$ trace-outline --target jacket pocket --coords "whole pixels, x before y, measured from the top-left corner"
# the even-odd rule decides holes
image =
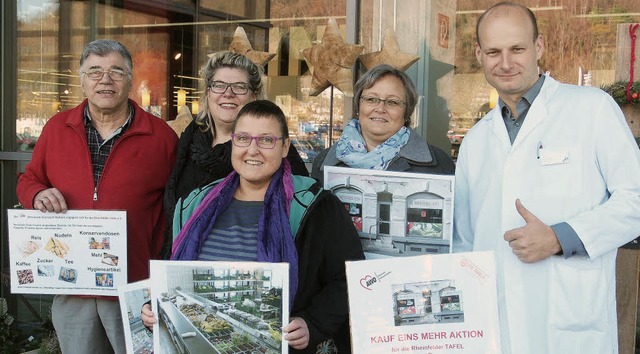
[[[558,149],[545,149],[546,160],[543,160],[543,155],[538,159],[540,164],[539,169],[540,173],[541,191],[543,197],[550,198],[558,198],[562,199],[576,196],[581,192],[583,184],[582,161],[579,150],[575,148],[562,148]],[[566,157],[567,161],[563,161],[562,157]]]
[[[606,311],[607,307],[608,291],[613,291],[606,288],[606,281],[600,260],[593,261],[586,258],[576,258],[569,259],[558,259],[553,261],[549,277],[549,321],[552,333],[555,330],[577,332],[588,330],[590,332],[605,332],[608,317]]]

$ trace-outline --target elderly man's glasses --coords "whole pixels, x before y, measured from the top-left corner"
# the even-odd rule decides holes
[[[367,96],[361,96],[360,101],[366,105],[372,107],[376,107],[382,102],[388,108],[397,109],[402,107],[407,104],[403,101],[398,99],[382,99],[377,97]]]
[[[221,81],[215,81],[210,85],[210,89],[213,93],[220,94],[224,94],[228,88],[231,88],[232,93],[236,95],[243,95],[248,93],[249,89],[249,84],[243,82],[239,82],[229,83]]]
[[[101,80],[106,73],[112,81],[121,81],[128,76],[128,73],[122,70],[117,69],[113,69],[106,71],[99,69],[92,69],[81,73],[85,74],[89,79],[96,81]]]
[[[253,136],[246,134],[237,134],[233,133],[235,134],[231,134],[231,138],[234,145],[238,147],[246,147],[250,146],[252,141],[255,140],[258,147],[266,149],[273,149],[278,141],[279,140],[283,140],[284,138],[271,135],[267,135]]]

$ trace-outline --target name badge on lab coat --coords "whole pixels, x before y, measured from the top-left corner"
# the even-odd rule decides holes
[[[568,151],[551,151],[548,149],[539,149],[539,154],[540,162],[541,166],[553,165],[558,164],[565,164],[570,162],[570,156]]]

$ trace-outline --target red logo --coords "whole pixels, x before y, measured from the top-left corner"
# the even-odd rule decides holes
[[[373,284],[377,282],[377,281],[376,277],[373,277],[369,275],[366,276],[360,279],[360,285],[364,288],[371,291],[372,289],[369,287]]]

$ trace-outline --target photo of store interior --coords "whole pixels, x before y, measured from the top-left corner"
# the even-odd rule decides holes
[[[167,268],[166,291],[162,291],[157,303],[160,320],[160,346],[177,353],[199,353],[212,352],[224,354],[239,353],[281,353],[282,301],[282,286],[279,281],[273,278],[271,270],[259,269],[249,269],[209,268],[182,265]]]

